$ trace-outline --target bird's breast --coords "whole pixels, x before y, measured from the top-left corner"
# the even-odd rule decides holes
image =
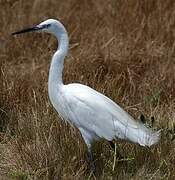
[[[49,94],[49,98],[51,102],[51,103],[55,109],[61,117],[63,119],[67,121],[69,121],[71,114],[70,115],[71,111],[70,113],[68,102],[66,100],[65,93],[62,87],[58,87],[52,88],[50,87],[48,90]]]

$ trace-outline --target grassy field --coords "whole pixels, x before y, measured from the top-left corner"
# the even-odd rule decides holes
[[[141,179],[175,179],[175,0],[95,0],[29,0],[0,0],[0,15],[0,100],[0,179],[27,180],[33,179],[37,180],[78,179]],[[142,113],[146,116],[148,124],[151,124],[151,117],[155,118],[154,127],[162,130],[160,143],[150,148],[139,147],[139,145],[123,142],[117,139],[116,142],[122,155],[128,158],[125,162],[117,159],[114,168],[114,153],[105,140],[94,144],[94,151],[97,168],[96,176],[91,176],[88,167],[86,154],[87,150],[79,132],[68,124],[61,121],[49,101],[47,87],[48,71],[51,57],[57,46],[55,39],[49,35],[45,34],[29,33],[14,38],[10,34],[15,31],[38,23],[48,18],[59,19],[66,27],[69,33],[70,41],[70,50],[65,62],[64,75],[64,83],[78,82],[88,85],[110,97],[138,120]]]

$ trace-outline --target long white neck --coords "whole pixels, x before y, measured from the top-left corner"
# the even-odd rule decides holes
[[[58,48],[54,55],[53,55],[50,67],[49,74],[49,78],[48,83],[49,89],[62,86],[63,84],[62,75],[64,63],[65,56],[67,55],[69,42],[67,33],[64,27],[63,27],[62,31],[55,32],[54,34],[56,37],[58,41]]]

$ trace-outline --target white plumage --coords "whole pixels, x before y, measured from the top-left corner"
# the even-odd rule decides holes
[[[159,132],[153,132],[144,126],[141,122],[137,122],[127,113],[109,98],[87,86],[81,84],[77,84],[73,84],[65,85],[61,88],[59,93],[58,93],[57,97],[60,97],[58,102],[58,99],[53,97],[51,100],[55,108],[60,114],[63,118],[69,121],[75,125],[81,132],[86,144],[90,146],[91,142],[95,139],[102,138],[109,140],[116,138],[126,139],[131,141],[135,143],[138,143],[143,146],[150,146],[157,142],[159,138]]]
[[[49,19],[32,28],[26,29],[12,34],[17,34],[30,31],[42,31],[47,32],[53,34],[57,38],[59,46],[52,59],[49,74],[49,78],[48,87],[49,95],[51,102],[55,108],[62,118],[72,123],[80,130],[81,134],[89,149],[90,154],[91,156],[91,144],[93,140],[97,140],[99,138],[104,138],[110,141],[115,138],[127,139],[132,142],[140,144],[142,146],[150,146],[158,142],[159,138],[159,132],[154,132],[150,129],[146,128],[141,122],[136,121],[126,112],[114,102],[110,99],[102,94],[87,86],[80,84],[76,83],[64,85],[62,81],[62,74],[64,63],[65,56],[67,55],[68,49],[68,37],[67,32],[63,25],[57,20]]]

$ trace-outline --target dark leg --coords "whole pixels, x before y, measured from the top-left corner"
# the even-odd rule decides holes
[[[116,153],[118,157],[118,158],[123,159],[124,158],[120,153],[117,147],[116,149]],[[112,141],[108,141],[110,145],[113,150],[114,152],[115,150],[115,145]]]
[[[108,141],[112,149],[115,150],[115,145],[112,141]]]
[[[91,146],[92,142],[92,139],[90,135],[90,133],[87,137],[87,132],[86,132],[82,129],[80,129],[80,131],[84,140],[86,144],[88,149],[87,156],[88,160],[87,158],[88,162],[88,164],[91,171],[91,173],[95,174],[94,173],[96,172],[96,168],[94,162],[93,154],[92,151],[92,147],[91,149],[92,145]]]
[[[88,159],[91,171],[91,172],[95,173],[96,169],[94,162],[93,154],[90,146],[88,149]]]

